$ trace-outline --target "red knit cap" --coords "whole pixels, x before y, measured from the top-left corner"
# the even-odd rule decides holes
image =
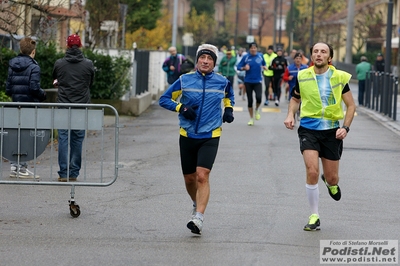
[[[74,34],[72,35],[70,35],[67,39],[67,46],[70,48],[72,48],[72,46],[77,45],[75,46],[80,47],[82,46],[80,37],[78,35]]]

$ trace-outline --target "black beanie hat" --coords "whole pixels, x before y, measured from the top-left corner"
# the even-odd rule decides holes
[[[199,51],[198,51],[196,59],[197,62],[199,58],[199,57],[204,54],[207,54],[211,56],[214,62],[214,66],[216,65],[217,57],[217,55],[212,51],[207,49],[203,49]]]

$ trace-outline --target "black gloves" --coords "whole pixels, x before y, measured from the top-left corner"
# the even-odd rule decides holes
[[[198,106],[193,106],[193,107],[182,104],[182,105],[179,110],[179,113],[183,115],[186,119],[191,120],[195,120],[197,116],[196,111],[194,111],[198,109]],[[231,123],[234,119],[233,114],[233,108],[231,107],[226,107],[224,111],[223,118],[223,122]]]
[[[223,118],[223,122],[225,122],[229,123],[233,122],[234,119],[233,114],[233,108],[231,107],[226,107],[224,111]]]
[[[179,110],[179,113],[183,115],[186,119],[191,120],[195,120],[197,116],[196,112],[194,111],[198,109],[198,106],[194,106],[192,107],[182,104]]]

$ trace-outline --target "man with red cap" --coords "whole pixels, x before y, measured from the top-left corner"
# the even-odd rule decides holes
[[[80,49],[82,45],[80,37],[76,34],[72,34],[67,39],[67,49],[64,58],[59,59],[55,62],[53,70],[54,85],[58,88],[58,103],[80,103],[85,104],[90,103],[90,88],[93,82],[95,72],[93,62],[85,57]],[[60,170],[58,171],[59,177],[58,181],[62,182],[71,181],[76,181],[81,167],[82,142],[85,136],[85,130],[58,129],[58,159]],[[68,148],[69,152],[70,157],[68,159]]]

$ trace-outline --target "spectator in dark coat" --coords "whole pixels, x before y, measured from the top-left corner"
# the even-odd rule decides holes
[[[55,62],[53,70],[54,85],[58,87],[58,103],[79,103],[83,104],[90,103],[90,88],[93,83],[95,72],[93,62],[85,57],[80,49],[82,46],[80,37],[75,34],[68,36],[67,43],[67,48],[65,57],[60,59]],[[85,130],[58,129],[58,160],[60,169],[58,172],[59,176],[58,181],[63,182],[72,181],[76,181],[81,168],[82,154],[82,145],[85,135]]]
[[[186,58],[181,54],[177,53],[177,51],[176,47],[171,46],[168,50],[170,52],[170,56],[165,60],[162,66],[162,68],[167,74],[167,80],[168,84],[172,84],[179,78],[182,73],[181,72],[181,66],[183,62],[184,62]]]
[[[377,56],[375,63],[375,68],[374,70],[378,72],[384,72],[385,70],[385,61],[382,54],[380,53],[378,53]]]
[[[20,40],[20,54],[9,61],[8,77],[6,83],[6,94],[11,97],[13,102],[40,102],[46,100],[46,93],[40,86],[40,68],[38,64],[34,59],[36,52],[36,41],[29,37],[26,37]],[[27,169],[27,163],[19,161],[19,165],[17,162],[11,162],[11,170],[10,177],[29,178],[37,178],[39,177]]]
[[[9,63],[8,76],[6,84],[6,94],[12,97],[13,102],[40,102],[46,99],[46,93],[40,86],[40,68],[38,64],[34,59],[36,51],[36,41],[29,37],[25,37],[20,42],[20,54],[16,57],[10,60]]]

